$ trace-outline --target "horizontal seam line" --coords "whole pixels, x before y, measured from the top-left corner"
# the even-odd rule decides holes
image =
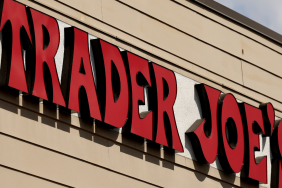
[[[39,176],[33,174],[20,170],[14,168],[1,164],[0,165],[1,167],[16,171],[30,176],[34,177],[50,182],[60,185],[70,188],[74,188],[74,187],[58,182],[52,180]]]
[[[167,63],[189,72],[195,75],[197,75],[212,82],[216,84],[221,85],[222,84],[218,82],[199,74],[199,73],[192,72],[191,70],[184,68],[177,64],[169,61],[165,59],[153,54],[154,53],[148,52],[123,40],[118,38],[118,40],[124,41],[125,42],[131,46],[132,46],[139,49],[144,52],[158,58],[158,59],[163,60]],[[84,23],[76,19],[66,15],[63,13],[57,11],[41,3],[29,0],[31,2],[35,4],[40,5],[61,15],[63,15],[74,21],[78,22],[87,27],[93,29],[97,31],[113,38],[117,39],[116,37],[99,29]],[[169,52],[165,50],[162,51],[164,51],[189,63],[190,63],[195,66],[199,67],[220,77],[238,85],[251,90],[254,91],[254,90],[249,88],[249,87],[239,84],[236,82],[230,79],[216,73],[199,65],[189,61],[183,58]],[[129,34],[119,29],[107,24],[102,21],[92,17],[94,19],[114,28],[127,34],[135,38],[148,44],[150,44],[143,40]],[[259,94],[266,97],[279,103],[282,104],[280,101],[267,95],[257,91],[255,92]],[[256,99],[249,97],[248,98],[259,102],[261,102]],[[268,72],[277,77],[279,77],[278,76],[266,70],[264,71]],[[237,91],[237,93],[239,93],[242,95],[247,96],[241,92]],[[276,108],[277,111],[282,112],[282,111]],[[265,70],[260,67],[256,67],[263,70]],[[156,47],[162,50],[162,49],[156,46],[154,47]],[[235,91],[237,90],[231,89]],[[248,63],[250,62],[245,61]],[[251,63],[250,63],[250,64],[254,65]],[[153,46],[155,45],[150,45]],[[240,60],[242,59],[237,59]]]
[[[27,143],[34,146],[51,151],[55,153],[60,154],[79,161],[95,166],[96,166],[105,170],[107,170],[124,176],[147,184],[152,185],[156,187],[162,187],[157,185],[140,179],[135,177],[130,176],[126,174],[113,170],[108,168],[91,162],[65,153],[49,148],[45,146],[40,145],[14,136],[1,132],[0,133],[2,135],[4,135],[8,137],[12,138],[16,140],[19,140],[25,143]],[[113,142],[117,143],[122,145],[124,144],[119,143],[115,141]],[[40,177],[43,179],[44,179],[48,180],[48,179]],[[56,181],[50,180],[49,181],[55,182]],[[41,176],[38,176],[34,175],[34,176],[39,177]],[[92,132],[92,134],[96,134],[94,133]],[[155,157],[157,156],[151,155]],[[128,146],[125,145],[127,148]],[[96,135],[99,136],[101,135]],[[111,141],[113,141],[112,139]],[[22,170],[21,172],[23,172]],[[58,184],[60,184],[59,182]],[[64,185],[63,183],[62,185]]]
[[[156,187],[162,187],[155,184],[133,177],[130,176],[114,170],[99,165],[71,155],[52,149],[45,146],[40,145],[11,135],[1,132],[0,133],[0,134],[23,142],[37,147],[51,151],[55,153],[63,155],[91,165],[96,166],[115,173],[134,179],[147,184],[152,185]],[[147,153],[140,151],[141,153],[146,154],[152,156],[162,161],[168,162],[178,167],[186,169],[190,171],[199,173],[204,175],[211,179],[216,180],[214,181],[224,182],[231,185],[237,187],[241,187],[239,186],[238,186],[225,180],[221,179],[218,178],[200,171],[198,171],[195,169],[190,168],[186,166],[181,165],[160,157]],[[139,150],[136,149],[118,142],[111,140],[112,141],[124,146],[128,147],[135,150],[139,151]],[[210,167],[222,172],[224,172],[220,170],[213,167]],[[238,178],[240,177],[234,176]]]
[[[209,12],[211,12],[222,17],[227,20],[236,24],[236,25],[240,25],[247,30],[257,35],[258,35],[268,41],[280,47],[281,47],[282,43],[277,40],[272,38],[265,34],[244,24],[237,20],[236,20],[229,16],[221,12],[220,12],[213,8],[209,6],[195,0],[194,2],[190,2],[197,6],[206,8],[210,10]],[[171,0],[174,2],[179,5],[192,11],[198,14],[223,26],[252,40],[274,51],[280,54],[282,54],[282,52],[280,52],[271,47],[268,46],[259,41],[248,36],[236,30],[221,23],[220,22],[208,17],[201,13],[179,2],[174,1],[176,0]]]
[[[168,51],[137,37],[133,36],[133,35],[113,26],[102,21],[92,16],[85,13],[57,0],[55,0],[55,1],[81,13],[90,17],[105,24],[131,36],[150,45],[170,54],[176,57],[192,64],[193,65],[197,66],[212,73],[234,83],[242,86],[249,89],[255,91],[247,86],[243,85],[242,85],[236,82],[229,78],[223,76],[198,64],[197,64],[186,59],[173,53]],[[199,39],[193,36],[175,28],[172,25],[171,27],[196,39],[217,49],[223,52],[232,56],[241,61],[242,60],[247,63],[250,64],[255,67],[268,73],[273,76],[278,77],[276,78],[282,79],[282,77],[253,63],[234,55],[219,48],[213,45]],[[154,56],[164,60],[166,61],[166,63],[172,64],[177,66],[184,70],[186,70],[191,71],[187,69],[182,67],[176,63],[171,62],[152,53],[146,51],[146,50],[136,47]],[[280,101],[267,95],[257,91],[256,92],[275,101],[281,103]],[[109,35],[116,39],[125,42],[131,46],[137,47],[124,40],[111,35]],[[151,17],[167,25],[169,25],[147,14],[142,12],[144,14],[147,16]],[[117,1],[119,2],[135,10],[135,9],[128,5],[123,3],[124,2]],[[210,79],[203,76],[201,77],[208,79]],[[74,18],[70,18],[75,20],[77,20]],[[87,24],[85,24],[91,27],[93,27]],[[252,99],[256,101],[258,100],[254,99]],[[140,12],[142,11],[136,10]],[[96,30],[100,31],[99,29]],[[64,13],[59,13],[62,14]]]
[[[188,60],[178,55],[149,42],[144,40],[129,33],[125,31],[107,23],[102,20],[101,20],[81,11],[62,2],[58,0],[53,0],[76,11],[87,16],[91,17],[91,18],[96,20],[120,31],[147,44],[151,46],[159,49],[178,58],[179,58],[196,66],[200,67],[213,73],[218,75],[218,74],[211,70],[207,69],[204,67],[198,64]],[[239,57],[216,46],[198,38],[186,32],[181,30],[154,17],[129,5],[126,4],[118,0],[117,1],[119,2],[125,6],[126,6],[139,12],[149,17],[178,31],[207,45],[225,53],[229,55],[238,60],[242,60],[242,57]],[[275,52],[281,55],[282,55],[282,53],[279,52],[255,40],[239,32],[219,23],[218,21],[212,20],[212,21],[217,23],[229,29],[258,43]],[[245,59],[243,59],[243,61],[252,65],[272,75],[281,79],[282,79],[282,76],[280,76],[270,71],[251,62]],[[132,46],[135,46],[131,44],[122,39],[118,38],[118,39],[122,41],[124,41]],[[223,76],[219,75],[220,76],[234,82],[234,81],[230,79]],[[111,36],[117,39],[114,35],[108,34]],[[159,56],[152,54],[154,53],[148,52],[151,54],[155,56],[160,57]],[[101,31],[97,27],[96,30]],[[76,20],[76,19],[71,17],[71,19]],[[87,25],[91,27],[93,27],[93,26],[86,24]],[[53,10],[55,10],[49,7],[47,7]],[[195,12],[201,15],[203,15],[197,12]],[[61,14],[65,14],[60,12],[59,12]],[[177,63],[172,63],[175,64]]]
[[[273,75],[274,76],[275,76],[282,79],[282,76],[280,76],[268,70],[253,63],[248,60],[244,59],[242,59],[243,57],[236,56],[236,55],[212,44],[199,38],[194,36],[191,34],[187,33],[187,32],[177,28],[176,27],[165,22],[138,9],[119,0],[115,0],[117,1],[124,5],[141,13],[149,17],[162,23],[163,24],[168,26],[186,35],[212,47],[229,55],[237,59],[242,60]],[[279,52],[255,40],[243,34],[224,25],[212,19],[211,18],[212,21],[233,31],[254,41],[279,54],[282,56],[282,53]],[[186,59],[180,56],[166,50],[151,43],[150,43],[132,35],[134,37],[139,40],[141,40],[149,44],[173,55],[184,60],[192,63],[196,65],[201,67],[201,66]],[[95,18],[83,12],[78,10],[77,10],[78,11],[81,13],[91,17],[93,18]],[[130,35],[132,34],[130,34],[120,29],[119,30]],[[115,28],[117,28],[116,27],[109,24],[108,25]],[[71,8],[75,10],[77,9],[70,7]],[[201,15],[203,15],[197,12],[195,12]],[[102,21],[103,23],[108,24],[106,23]],[[97,20],[101,21],[98,19],[97,19]],[[54,0],[56,1],[58,0]]]

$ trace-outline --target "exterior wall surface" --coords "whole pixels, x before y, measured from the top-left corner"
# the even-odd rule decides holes
[[[63,63],[64,45],[64,28],[74,26],[88,33],[89,39],[99,38],[119,47],[121,51],[126,50],[173,71],[176,77],[177,85],[177,96],[174,106],[174,112],[178,130],[184,151],[173,153],[164,150],[162,146],[121,133],[121,129],[110,130],[82,119],[79,114],[74,112],[70,115],[44,104],[41,99],[30,97],[20,92],[4,89],[0,89],[0,187],[78,187],[82,188],[93,187],[249,187],[270,187],[271,167],[271,159],[269,138],[260,137],[261,152],[256,152],[256,156],[268,156],[268,183],[260,185],[249,180],[241,179],[239,174],[230,174],[224,173],[217,159],[212,165],[203,165],[197,162],[189,140],[185,133],[190,126],[198,119],[202,118],[199,98],[194,86],[200,83],[204,83],[225,93],[232,93],[239,102],[245,102],[257,107],[261,103],[270,102],[274,105],[276,119],[282,118],[282,80],[281,73],[282,49],[280,44],[260,34],[192,1],[182,0],[42,0],[18,0],[16,1],[53,17],[57,19],[60,31],[60,45],[55,58],[56,66],[60,82]],[[139,111],[148,110],[147,102]]]

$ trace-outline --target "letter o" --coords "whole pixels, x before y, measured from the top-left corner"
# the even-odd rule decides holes
[[[232,94],[226,94],[221,96],[219,102],[218,124],[219,136],[219,151],[218,155],[220,163],[224,171],[231,173],[237,173],[241,171],[243,165],[244,157],[244,148],[245,150],[244,141],[244,133],[242,119],[238,104],[235,98]]]

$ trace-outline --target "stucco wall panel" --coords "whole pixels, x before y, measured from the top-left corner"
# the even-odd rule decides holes
[[[282,54],[282,50],[279,44],[273,42],[265,38],[253,31],[247,28],[243,27],[239,24],[237,24],[231,21],[232,19],[225,18],[225,17],[214,13],[213,11],[206,8],[200,7],[195,4],[194,4],[193,0],[172,0],[187,8],[193,10],[202,15],[208,18],[212,21],[218,22],[218,23],[223,25],[228,28],[235,31],[236,32],[240,33],[248,38],[249,38],[258,42]]]
[[[282,68],[280,65],[282,61],[282,55],[264,46],[249,40],[244,40],[243,36],[241,39],[242,49],[244,50],[244,54],[242,58],[243,60],[248,61],[248,63],[255,65],[281,78],[282,77],[281,70],[282,72]],[[258,91],[263,91],[260,89],[258,89]]]
[[[281,110],[282,106],[281,102],[262,94],[260,91],[256,92],[245,87],[242,87],[242,76],[236,78],[240,84],[234,84],[224,77],[226,73],[223,70],[216,74],[208,68],[200,67],[192,62],[187,61],[185,58],[183,59],[149,44],[141,40],[118,29],[104,23],[94,18],[88,16],[69,7],[64,6],[56,1],[45,1],[37,0],[40,4],[25,0],[19,0],[19,1],[55,17],[67,23],[77,27],[109,42],[116,44],[122,44],[122,47],[131,51],[151,61],[159,63],[163,66],[168,67],[173,70],[196,80],[203,83],[211,84],[216,88],[220,89],[223,84],[243,100],[249,101],[253,104],[259,101],[264,102],[273,102],[275,108]],[[179,3],[189,7],[198,12],[220,22],[225,25],[231,25],[240,29],[248,34],[252,38],[258,37],[259,39],[270,42],[245,29],[222,18],[196,6],[186,1],[179,1]],[[51,9],[47,9],[39,5],[42,4],[51,8]],[[60,12],[68,16],[70,17],[61,16]],[[81,15],[85,20],[80,20]],[[201,57],[204,54],[198,52]],[[98,30],[93,30],[93,28],[97,28]],[[52,11],[52,9],[57,11],[57,12]],[[173,66],[169,63],[172,62]],[[186,71],[192,71],[190,73]],[[279,114],[278,110],[276,114]]]
[[[200,176],[206,179],[204,185],[210,185],[219,186],[224,183],[219,180],[212,179],[198,172],[194,172],[186,168],[181,166],[174,165],[173,162],[165,161],[152,155],[143,153],[103,138],[94,135],[93,140],[91,142],[92,134],[85,135],[81,129],[70,128],[70,132],[63,131],[58,127],[53,127],[19,115],[6,111],[2,109],[0,114],[6,117],[1,118],[1,132],[16,137],[14,138],[1,134],[0,137],[0,149],[6,152],[0,155],[0,164],[7,166],[54,181],[75,187],[90,187],[94,185],[104,187],[113,187],[117,186],[130,187],[134,184],[134,186],[146,187],[146,185],[135,180],[131,184],[129,180],[122,175],[111,175],[116,173],[108,171],[106,176],[104,170],[93,164],[98,164],[127,175],[144,181],[149,182],[165,187],[173,187],[177,185],[181,187],[194,186],[203,186],[202,182],[196,178]],[[164,154],[164,159],[168,159],[170,154]],[[13,116],[13,122],[8,120]],[[181,156],[181,161],[180,163],[185,162]],[[11,126],[6,126],[8,121]],[[23,142],[24,139],[30,143]],[[44,116],[40,116],[39,121]],[[57,150],[60,153],[53,152]],[[170,177],[169,179],[163,177]],[[23,140],[15,139],[19,138]]]
[[[208,171],[201,165],[194,161],[186,154],[193,154],[192,150],[188,151],[184,133],[194,120],[200,118],[198,113],[195,109],[194,99],[190,97],[195,95],[193,88],[194,81],[178,74],[177,79],[186,85],[188,82],[187,89],[178,94],[178,101],[175,107],[179,110],[175,110],[177,120],[178,128],[185,151],[184,155],[189,158],[178,155],[171,154],[143,142],[135,138],[123,136],[118,133],[96,125],[87,124],[77,117],[72,115],[70,119],[59,113],[59,120],[54,119],[46,114],[45,111],[37,112],[32,112],[27,107],[31,106],[26,104],[25,108],[0,100],[0,127],[1,135],[8,135],[36,145],[42,147],[50,152],[58,151],[60,155],[65,155],[73,158],[77,160],[81,160],[92,165],[97,164],[123,174],[162,186],[174,184],[186,184],[174,172],[177,168],[181,168],[186,178],[191,176],[190,184],[200,186],[197,177],[201,176],[203,179],[207,175],[206,179],[214,178],[215,181],[222,179],[226,182],[237,185],[242,184],[237,177],[222,177],[224,173],[217,170],[215,165],[211,165]],[[50,180],[50,175],[47,173],[39,175]],[[187,117],[189,121],[185,122],[181,121],[181,116]],[[13,154],[22,155],[19,150],[15,150]],[[62,180],[62,176],[51,180],[55,181]],[[172,176],[176,179],[163,179],[163,177],[169,177]],[[48,108],[40,103],[41,109]],[[186,171],[191,171],[192,175],[188,175]],[[38,151],[25,150],[31,153]],[[40,158],[41,162],[45,161],[45,158]],[[16,163],[14,169],[20,164]],[[183,113],[178,113],[182,109]],[[183,101],[185,96],[187,100]],[[5,164],[0,161],[1,164]]]
[[[47,178],[51,180],[64,183],[73,187],[109,187],[132,187],[133,184],[136,187],[156,187],[151,185],[122,175],[78,160],[38,147],[12,138],[1,135],[0,138],[0,149],[7,151],[2,155],[0,157],[1,164],[18,169],[22,171],[26,172]],[[19,148],[16,150],[13,148]]]
[[[217,23],[212,21],[208,18],[207,18],[192,10],[178,4],[172,1],[168,1],[166,0],[161,3],[157,0],[147,0],[143,1],[133,0],[119,0],[122,2],[140,11],[144,14],[146,14],[168,25],[168,26],[173,27],[178,30],[194,37],[216,47],[233,54],[236,56],[241,57],[241,45],[239,39],[240,35],[221,25]],[[154,7],[158,7],[157,9]]]
[[[120,29],[125,30],[129,33],[158,47],[185,59],[191,62],[223,76],[236,82],[241,84],[241,69],[240,60],[237,59],[228,54],[223,53],[219,50],[205,44],[164,24],[157,21],[115,1],[110,1],[108,0],[103,2],[103,20],[108,23]]]
[[[233,31],[226,27],[199,14],[181,6],[171,1],[163,1],[159,6],[159,2],[155,1],[144,1],[140,2],[123,0],[123,2],[145,13],[158,19],[168,25],[167,27],[174,27],[192,36],[204,41],[208,44],[216,47],[239,58],[241,58],[265,69],[279,76],[281,71],[280,69],[275,68],[282,58],[282,55],[244,36],[239,33]],[[121,4],[115,1],[105,0],[101,3],[88,4],[85,2],[81,2],[77,5],[71,1],[61,1],[72,7],[87,14],[112,25],[135,36],[139,36],[143,40],[171,52],[174,51],[166,47],[170,46],[175,47],[171,42],[175,39],[169,35],[163,37],[159,34],[164,32],[159,32],[164,26],[164,30],[168,30],[163,24],[154,22],[160,22],[146,17],[145,15]],[[183,54],[187,54],[178,49],[174,53],[197,64],[198,62],[190,59]],[[90,12],[99,12],[100,7],[106,10],[100,10],[103,14],[103,16],[89,14],[89,7],[94,10]],[[160,41],[166,41],[171,45],[165,44],[159,44],[159,41],[151,40],[156,38],[160,36]],[[181,35],[182,40],[190,36]],[[177,30],[173,31],[175,35],[179,35]],[[212,67],[204,66],[207,68],[213,71]],[[115,14],[109,18],[109,13]],[[154,36],[149,36],[145,33],[149,33]],[[83,20],[83,16],[81,16],[82,22]],[[244,54],[242,54],[242,50],[244,50]],[[269,57],[271,57],[271,61],[269,61]],[[159,9],[154,8],[158,6]],[[181,45],[180,49],[184,47]],[[129,17],[126,15],[132,15]],[[117,20],[112,18],[117,18]],[[266,61],[271,63],[266,63]]]
[[[232,30],[227,27],[209,19],[198,13],[179,5],[172,1],[164,1],[160,4],[157,0],[149,1],[138,1],[120,0],[123,2],[155,18],[170,26],[182,31],[196,38],[205,42],[209,45],[216,47],[225,52],[222,53],[229,53],[237,57],[256,65],[281,77],[280,63],[282,59],[282,55],[271,49],[239,33]],[[158,9],[154,8],[158,6]],[[189,36],[183,36],[184,38]],[[177,32],[175,32],[176,36]]]
[[[245,62],[242,63],[243,75],[244,85],[254,90],[258,90],[262,92],[264,94],[276,99],[280,101],[282,101],[281,93],[282,91],[282,79],[263,70],[259,68],[249,64]]]
[[[0,177],[1,187],[12,188],[20,188],[18,187],[25,188],[35,187],[46,188],[65,188],[70,186],[61,185],[53,182],[52,182],[39,178],[41,177],[36,177],[29,174],[28,174],[4,167],[1,166],[0,169]]]
[[[72,7],[89,15],[98,19],[102,19],[102,15],[101,8],[102,3],[101,0],[90,0],[92,1],[82,0],[78,1],[74,0],[58,0],[58,1],[63,3],[68,6]]]

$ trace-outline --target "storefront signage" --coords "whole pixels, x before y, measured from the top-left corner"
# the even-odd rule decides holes
[[[282,144],[282,121],[275,121],[275,116],[273,107],[271,103],[261,104],[259,108],[250,105],[245,103],[238,103],[232,94],[222,94],[222,92],[218,90],[203,84],[200,84],[195,86],[200,98],[202,111],[204,119],[197,120],[189,129],[186,133],[191,140],[194,152],[198,161],[202,163],[213,163],[217,156],[224,171],[228,173],[237,173],[241,172],[241,177],[246,177],[263,183],[267,183],[267,156],[259,157],[255,157],[255,151],[260,151],[259,135],[271,137],[271,147],[275,163],[272,167],[272,174],[274,181],[278,181],[281,170]]]
[[[69,109],[80,112],[82,117],[90,117],[103,124],[118,128],[127,127],[129,132],[167,147],[183,152],[183,147],[178,132],[173,109],[177,93],[177,85],[174,72],[156,64],[150,63],[145,59],[127,51],[120,52],[119,48],[100,39],[89,40],[93,52],[94,62],[90,61],[88,33],[73,27],[65,28],[64,33],[64,56],[61,82],[60,84],[54,58],[57,52],[60,38],[58,24],[54,18],[12,0],[1,0],[1,18],[0,28],[2,36],[2,55],[0,75],[0,86],[8,86],[58,105],[62,110]],[[191,141],[196,158],[200,163],[213,163],[217,156],[223,169],[228,173],[236,173],[241,172],[242,177],[246,177],[267,184],[267,165],[266,156],[255,158],[255,151],[260,151],[259,134],[270,138],[273,158],[272,163],[272,186],[281,188],[282,174],[281,160],[282,156],[282,130],[281,121],[275,121],[274,109],[270,103],[264,104],[257,108],[245,103],[238,103],[232,94],[224,94],[220,91],[203,84],[195,85],[200,100],[203,118],[198,120],[185,132]],[[139,105],[145,103],[144,87],[148,89],[148,96],[149,110],[145,113],[139,113]]]

